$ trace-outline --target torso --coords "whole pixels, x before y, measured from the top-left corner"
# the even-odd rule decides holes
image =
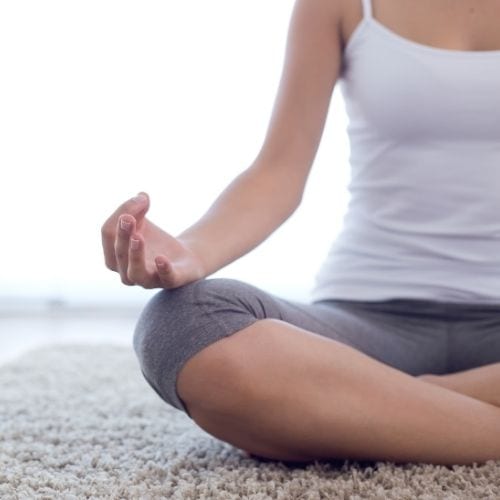
[[[371,0],[372,6],[372,16],[380,23],[399,35],[416,42],[433,47],[453,50],[468,51],[477,51],[500,50],[500,0]],[[342,0],[341,38],[344,47],[363,16],[361,0]]]

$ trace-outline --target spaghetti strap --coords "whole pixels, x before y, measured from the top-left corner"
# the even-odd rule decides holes
[[[372,9],[371,0],[362,0],[363,8],[363,15],[365,19],[367,19],[372,17]]]

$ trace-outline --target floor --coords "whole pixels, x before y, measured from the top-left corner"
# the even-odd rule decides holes
[[[52,343],[109,343],[128,346],[132,349],[132,337],[135,324],[140,313],[140,309],[130,308],[115,308],[113,309],[92,309],[41,311],[21,311],[6,313],[0,313],[0,365],[13,360],[27,351],[37,347]]]

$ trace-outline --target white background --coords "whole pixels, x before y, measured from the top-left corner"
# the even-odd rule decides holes
[[[185,0],[180,1],[26,1],[0,2],[0,170],[1,174],[0,297],[2,305],[47,300],[76,304],[142,304],[154,291],[122,285],[117,274],[104,267],[99,227],[118,205],[141,190],[150,193],[152,204],[148,217],[171,234],[177,234],[197,220],[232,179],[253,162],[263,143],[281,74],[292,1]],[[337,84],[321,144],[299,209],[270,237],[250,253],[209,277],[235,277],[286,297],[308,300],[315,274],[340,228],[348,200],[348,148],[344,106]]]

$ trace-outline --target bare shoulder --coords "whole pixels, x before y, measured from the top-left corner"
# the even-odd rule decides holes
[[[344,16],[344,12],[352,0],[295,0],[295,10],[305,12],[310,12],[312,16],[315,13],[321,16],[321,22],[330,26],[334,26],[336,28],[340,28],[342,17]]]
[[[342,50],[346,44],[360,20],[362,19],[363,15],[362,0],[332,0],[335,4],[336,14],[338,18],[339,34],[339,38],[342,44]]]
[[[310,17],[316,16],[316,22],[329,27],[330,32],[340,44],[343,49],[344,38],[350,19],[356,16],[356,8],[355,4],[359,2],[361,5],[361,0],[356,1],[350,0],[295,0],[295,8],[297,11],[308,12]]]

